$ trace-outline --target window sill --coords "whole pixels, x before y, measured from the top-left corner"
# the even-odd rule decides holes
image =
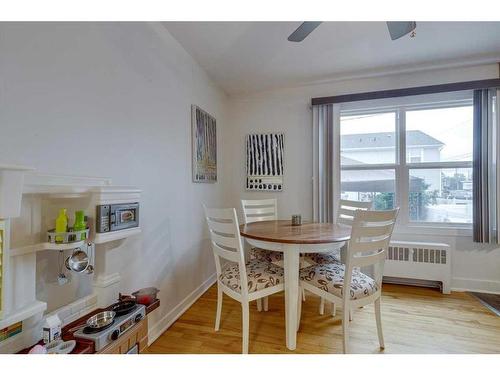
[[[422,224],[408,223],[410,224],[396,226],[394,230],[394,234],[399,235],[432,235],[450,237],[472,237],[472,228],[463,226],[439,226],[439,224],[428,225]]]

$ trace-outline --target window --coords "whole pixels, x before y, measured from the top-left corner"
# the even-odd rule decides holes
[[[382,112],[341,116],[341,138],[340,142],[341,148],[341,162],[343,169],[341,173],[341,193],[343,199],[366,201],[373,201],[375,209],[392,209],[395,205],[395,175],[396,149],[396,111]],[[382,169],[376,167],[365,169],[368,165],[388,165],[392,167]]]
[[[342,116],[341,123],[341,157],[343,165],[370,164],[395,163],[396,157],[396,139],[395,135],[396,119],[396,112],[388,112],[386,113],[377,113],[364,115]]]
[[[414,148],[408,148],[407,151],[407,159],[409,163],[419,163],[423,161],[423,149],[416,147]]]
[[[393,209],[395,205],[395,171],[390,169],[382,170],[371,169],[369,170],[343,170],[341,173],[341,194],[343,199],[362,201],[369,201],[373,202],[374,209],[381,210]]]
[[[407,162],[412,163],[420,162],[465,161],[472,161],[472,133],[473,109],[472,105],[458,107],[416,110],[409,110],[405,111],[406,119],[406,128]],[[413,156],[417,154],[422,157],[420,161],[414,161],[410,160]]]
[[[398,205],[401,209],[399,218],[401,223],[439,223],[443,225],[470,225],[472,221],[472,152],[473,112],[472,101],[471,97],[445,101],[444,98],[423,104],[412,102],[407,103],[400,101],[391,106],[384,102],[384,107],[378,107],[372,105],[368,108],[342,109],[340,121],[341,169],[341,198],[365,201],[373,201],[375,209],[390,209]]]
[[[472,168],[454,168],[440,169],[409,169],[409,176],[410,181],[409,192],[409,212],[411,221],[454,223],[472,223]]]

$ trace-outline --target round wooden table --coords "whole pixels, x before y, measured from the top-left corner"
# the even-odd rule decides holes
[[[285,291],[286,338],[287,349],[296,350],[297,314],[299,291],[299,281],[300,253],[321,252],[330,252],[341,247],[344,243],[350,239],[351,227],[330,223],[305,223],[299,226],[292,226],[290,220],[278,220],[274,221],[263,221],[240,225],[240,232],[250,245],[264,249],[283,252],[284,256]]]

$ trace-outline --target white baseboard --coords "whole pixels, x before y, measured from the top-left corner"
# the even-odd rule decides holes
[[[460,278],[454,277],[452,280],[452,291],[463,291],[476,292],[496,294],[500,294],[500,281],[492,280],[485,280],[464,278]]]
[[[190,307],[200,298],[202,294],[206,292],[216,281],[216,274],[214,273],[204,282],[197,288],[192,292],[170,311],[163,316],[156,324],[149,328],[148,333],[148,345],[150,345],[165,331]]]

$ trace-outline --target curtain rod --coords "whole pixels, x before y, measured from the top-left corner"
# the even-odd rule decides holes
[[[434,85],[387,90],[342,95],[323,97],[312,98],[311,105],[331,104],[366,100],[390,98],[397,97],[417,95],[429,94],[456,91],[500,87],[500,78],[490,79]]]

